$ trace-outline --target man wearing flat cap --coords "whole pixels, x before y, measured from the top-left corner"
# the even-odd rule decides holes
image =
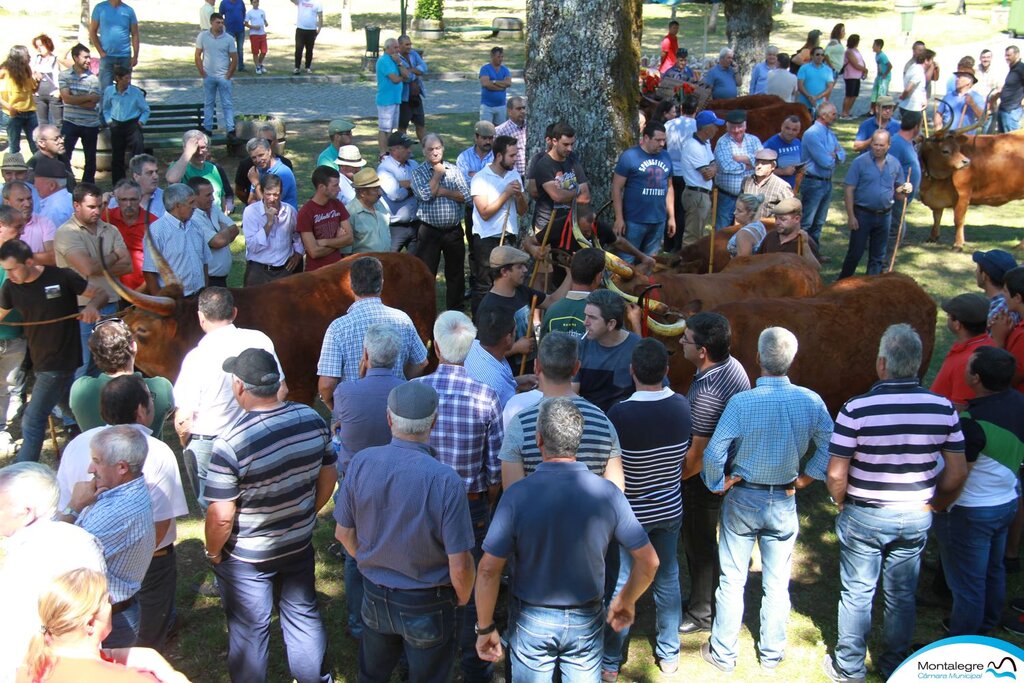
[[[207,508],[205,534],[206,558],[212,563],[227,621],[229,638],[227,660],[232,681],[266,681],[268,656],[267,632],[275,602],[286,642],[290,675],[300,682],[332,681],[329,671],[323,668],[326,637],[316,600],[312,535],[316,515],[332,496],[337,479],[336,459],[326,423],[310,406],[278,400],[281,381],[280,371],[274,356],[262,348],[249,348],[223,362],[222,370],[231,375],[234,398],[245,412],[233,426],[215,439],[205,487]]]
[[[875,115],[865,120],[859,127],[853,143],[853,151],[858,152],[866,151],[870,145],[871,136],[878,130],[887,130],[892,137],[900,132],[900,123],[892,117],[896,106],[895,100],[890,95],[881,95],[875,103],[877,110]]]
[[[44,157],[38,160],[35,167],[33,183],[40,198],[40,209],[39,213],[49,219],[56,226],[62,225],[70,219],[74,212],[72,196],[68,189],[66,169],[65,165],[58,160]]]
[[[983,295],[976,293],[965,293],[954,297],[942,303],[942,308],[947,316],[946,327],[954,335],[954,342],[931,386],[930,390],[949,399],[958,410],[965,409],[968,400],[974,397],[975,393],[966,383],[965,370],[972,355],[979,347],[994,345],[993,339],[987,335],[988,301]]]
[[[473,179],[477,174],[494,161],[493,145],[496,133],[495,125],[489,121],[481,120],[474,127],[474,144],[460,153],[456,160],[456,166],[463,176],[467,187],[471,186]],[[468,256],[469,268],[469,288],[474,289],[477,273],[479,269],[473,247],[477,238],[473,229],[474,213],[474,203],[471,199],[471,191],[464,206],[466,242],[469,248]]]
[[[389,445],[364,449],[353,457],[335,501],[336,537],[355,559],[364,578],[363,614],[365,626],[360,644],[359,667],[361,680],[387,680],[403,652],[408,663],[410,680],[428,680],[452,669],[455,651],[456,607],[468,602],[475,578],[473,558],[474,537],[465,487],[456,471],[437,460],[429,443],[438,408],[437,392],[423,382],[408,382],[393,389],[388,397],[387,417],[393,437]],[[407,636],[415,631],[416,640]]]
[[[741,193],[761,196],[763,201],[752,219],[756,221],[773,216],[774,208],[781,200],[794,197],[792,188],[787,181],[775,174],[778,158],[778,154],[776,150],[764,148],[756,152],[754,159],[754,174],[744,180]]]
[[[817,256],[818,252],[817,243],[801,228],[802,206],[800,200],[794,197],[790,197],[779,202],[774,209],[774,216],[776,220],[776,229],[767,233],[756,251],[761,254],[776,253],[794,253],[802,256],[816,266],[820,266]]]
[[[747,113],[743,110],[734,110],[726,114],[726,134],[719,139],[715,146],[715,160],[719,169],[713,181],[718,191],[717,211],[714,224],[716,230],[732,225],[736,201],[742,190],[744,180],[754,172],[754,156],[762,147],[762,143],[757,137],[746,132]]]
[[[332,119],[328,125],[329,144],[319,155],[317,161],[317,166],[325,166],[336,167],[336,162],[339,151],[343,146],[352,144],[352,132],[354,128],[354,123],[345,119]]]

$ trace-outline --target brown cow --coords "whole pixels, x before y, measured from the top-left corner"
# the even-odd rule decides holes
[[[971,136],[954,132],[937,138],[933,136],[923,141],[919,150],[922,172],[919,199],[933,211],[933,227],[928,241],[938,241],[943,210],[951,207],[954,212],[955,235],[953,248],[962,251],[965,240],[964,227],[968,205],[1000,206],[1014,200],[1024,198],[1024,176],[1019,172],[1024,164],[1024,137],[1016,134],[986,135]]]
[[[706,235],[696,242],[682,248],[676,265],[669,267],[675,267],[677,272],[688,273],[709,273],[709,265],[713,265],[712,272],[721,272],[732,259],[727,249],[728,241],[739,229],[740,225],[733,225]],[[710,263],[710,248],[712,239],[714,239],[714,264]]]
[[[311,404],[316,396],[318,359],[325,331],[334,319],[344,314],[354,300],[349,281],[349,266],[356,257],[349,257],[335,264],[263,285],[232,290],[238,313],[234,323],[240,327],[258,329],[267,334],[273,342],[286,376],[289,389],[289,399]],[[180,286],[172,284],[164,288],[159,296],[143,295],[124,289],[116,278],[107,278],[134,307],[123,312],[122,317],[132,330],[138,345],[137,368],[149,374],[176,379],[185,354],[196,346],[203,333],[198,324],[196,297],[182,298]],[[398,253],[376,253],[384,268],[383,303],[408,312],[424,342],[431,339],[436,310],[434,278],[420,259]]]
[[[789,375],[794,383],[810,388],[821,396],[832,414],[836,414],[846,400],[867,391],[878,379],[875,369],[879,339],[891,324],[908,323],[919,333],[923,343],[922,376],[929,366],[935,342],[936,304],[912,278],[901,274],[891,273],[882,275],[847,278],[822,291],[816,297],[800,299],[788,298],[754,299],[721,304],[713,310],[729,319],[732,329],[732,354],[744,365],[753,382],[759,374],[756,358],[758,337],[766,327],[781,326],[795,333],[801,345]],[[675,353],[670,366],[670,378],[674,391],[686,392],[693,374],[693,366],[681,358],[683,353]],[[680,372],[684,365],[689,367],[688,374]],[[669,345],[679,340],[664,340]]]
[[[775,95],[762,94],[758,95],[750,95],[733,98],[717,99],[710,100],[705,107],[707,109],[728,111],[737,109],[748,110],[757,109],[786,103],[784,99]]]
[[[779,132],[784,120],[790,116],[796,115],[801,121],[800,137],[813,122],[808,109],[803,105],[796,103],[784,103],[755,109],[747,110],[747,125],[746,132],[757,137],[762,143]],[[718,139],[727,131],[723,125],[712,140],[712,145],[717,144]],[[714,109],[716,115],[722,118],[728,113],[729,109]]]

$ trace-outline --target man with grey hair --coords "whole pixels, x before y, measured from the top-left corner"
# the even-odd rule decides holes
[[[27,165],[30,171],[34,172],[40,159],[46,158],[60,162],[64,168],[69,191],[73,190],[76,180],[70,163],[66,158],[66,152],[64,138],[59,126],[47,123],[42,123],[32,131],[32,138],[36,144],[38,150],[28,159]],[[58,97],[57,102],[61,102]]]
[[[142,268],[148,292],[157,293],[165,284],[155,257],[154,250],[164,258],[181,283],[183,296],[192,296],[209,284],[209,265],[211,253],[201,227],[193,218],[195,210],[195,192],[188,184],[176,183],[167,187],[162,198],[166,211],[165,215],[149,226],[149,240],[144,241],[144,259]]]
[[[790,608],[789,583],[792,554],[799,526],[794,489],[808,486],[813,479],[824,480],[828,443],[832,433],[832,420],[822,399],[811,390],[791,384],[786,374],[798,351],[795,334],[779,326],[763,330],[758,341],[758,361],[762,371],[755,387],[731,397],[703,454],[702,478],[710,491],[726,495],[722,506],[719,551],[721,573],[710,640],[701,645],[702,659],[721,672],[730,672],[735,667],[739,632],[742,622],[748,565],[756,541],[761,552],[763,596],[761,606],[758,652],[762,669],[774,670],[785,656],[786,626]],[[802,475],[798,474],[802,457],[813,448],[813,454]]]
[[[162,197],[163,191],[159,186],[159,175],[157,159],[150,154],[139,154],[130,159],[128,165],[129,176],[138,184],[141,190],[140,205],[141,209],[150,214],[156,219],[164,215],[165,209]],[[113,209],[119,206],[116,194],[110,198],[108,208]]]
[[[303,404],[280,401],[281,374],[275,357],[262,348],[250,348],[223,361],[222,370],[230,375],[235,401],[245,411],[235,424],[214,440],[205,491],[208,502],[205,529],[206,558],[212,563],[226,616],[228,631],[227,665],[232,681],[267,681],[268,633],[273,607],[278,607],[291,677],[304,683],[333,681],[324,664],[326,637],[316,600],[312,535],[317,514],[329,500],[338,478],[327,425],[315,410]]]
[[[4,605],[5,617],[0,623],[0,681],[7,683],[15,680],[15,669],[24,659],[32,633],[39,629],[38,596],[50,588],[53,579],[71,570],[86,568],[106,573],[102,547],[94,536],[80,528],[54,519],[59,493],[53,469],[45,465],[33,462],[20,462],[0,469],[0,535],[5,539],[5,557],[0,569],[0,604]]]
[[[624,495],[614,484],[594,478],[585,464],[577,462],[576,455],[584,435],[585,417],[569,398],[553,398],[542,403],[537,414],[537,444],[544,458],[531,476],[507,490],[496,508],[491,528],[487,534],[476,587],[478,613],[476,649],[482,659],[494,662],[503,652],[494,614],[502,573],[508,560],[514,557],[515,579],[511,587],[510,654],[512,680],[549,678],[559,664],[564,679],[579,675],[581,680],[599,680],[603,649],[599,644],[605,620],[605,556],[611,542],[618,542],[635,561],[628,578],[608,607],[607,621],[616,632],[632,624],[636,601],[652,581],[659,563],[657,554]]]
[[[48,218],[57,226],[61,225],[68,220],[73,213],[72,197],[68,187],[68,182],[64,165],[59,160],[44,158],[37,163],[33,177],[33,184],[40,198],[40,214]]]
[[[95,435],[90,443],[91,461],[87,471],[93,478],[74,484],[69,502],[60,515],[63,521],[72,522],[95,536],[102,545],[112,608],[112,631],[103,642],[104,648],[131,647],[138,639],[140,610],[136,595],[140,589],[156,545],[156,537],[151,499],[142,470],[149,448],[144,434],[130,425],[117,425],[106,429]]]
[[[235,197],[243,204],[248,204],[253,185],[258,181],[258,173],[255,182],[250,175],[254,167],[253,160],[246,154],[239,162],[234,177],[234,189]],[[274,125],[268,122],[260,125],[257,129],[256,136],[267,140],[270,145],[271,152],[286,166],[290,169],[294,169],[292,161],[288,157],[281,153],[277,143],[277,131]]]
[[[434,346],[439,362],[436,372],[416,380],[433,388],[438,395],[437,423],[430,440],[438,461],[453,468],[463,482],[469,504],[475,540],[474,559],[479,560],[483,538],[486,533],[491,507],[496,501],[501,484],[501,468],[498,457],[503,437],[500,402],[495,389],[471,378],[463,365],[478,331],[464,312],[446,311],[439,316],[433,327]],[[471,626],[475,619],[474,603],[470,601],[463,620],[459,641],[462,651],[462,670],[466,680],[491,680],[492,665],[478,660]]]
[[[765,54],[765,60],[755,65],[752,70],[748,92],[750,95],[761,94],[765,94],[767,87],[768,74],[772,71],[779,68],[778,58],[779,50],[777,46],[773,45],[769,45],[766,49]]]
[[[720,50],[717,63],[705,72],[702,81],[712,88],[712,99],[726,99],[735,98],[738,94],[738,87],[740,80],[740,75],[733,63],[734,51],[726,46]]]
[[[425,382],[407,382],[391,390],[387,402],[387,417],[393,437],[388,445],[367,449],[357,454],[350,464],[335,500],[336,537],[356,560],[365,578],[362,612],[373,617],[364,630],[360,646],[359,666],[361,679],[387,681],[404,651],[411,680],[432,680],[452,670],[457,605],[465,605],[470,598],[475,576],[473,556],[474,536],[465,489],[456,471],[437,460],[429,442],[438,412],[438,394]],[[427,629],[431,639],[409,637]]]
[[[32,186],[24,180],[13,179],[5,183],[2,191],[3,203],[17,212],[17,221],[21,239],[32,247],[34,261],[42,265],[55,265],[55,256],[53,244],[56,227],[49,218],[35,212]]]
[[[387,153],[387,140],[389,135],[398,128],[404,84],[411,72],[401,58],[398,39],[388,38],[384,44],[384,54],[377,60],[375,70],[376,74],[377,90],[375,101],[378,118],[378,140],[381,157]]]
[[[848,400],[837,417],[829,451],[827,486],[840,511],[835,523],[840,545],[840,576],[842,583],[839,606],[838,636],[834,659],[826,654],[822,667],[831,681],[865,680],[866,639],[870,631],[872,602],[880,574],[884,575],[885,617],[883,654],[874,658],[883,679],[888,678],[910,650],[916,615],[915,597],[921,558],[934,512],[941,512],[957,500],[968,472],[965,456],[965,442],[956,410],[949,400],[920,386],[922,343],[918,333],[908,324],[890,325],[880,340],[876,369],[880,381],[867,393]]]
[[[166,170],[165,177],[167,184],[187,183],[191,178],[200,177],[207,179],[214,186],[216,206],[223,208],[224,213],[232,213],[234,206],[234,199],[226,171],[218,164],[210,160],[209,137],[204,131],[194,129],[184,132],[182,139],[183,150],[179,158]]]
[[[263,198],[261,182],[266,175],[277,175],[281,182],[281,201],[290,205],[293,209],[298,210],[297,197],[297,186],[293,171],[275,154],[269,141],[261,137],[257,137],[249,140],[246,144],[246,151],[252,162],[253,166],[248,173],[248,178],[251,184],[249,197],[248,201],[250,205]]]

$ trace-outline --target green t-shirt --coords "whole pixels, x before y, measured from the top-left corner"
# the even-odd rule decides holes
[[[327,166],[331,168],[337,169],[338,150],[332,145],[328,145],[327,148],[322,151],[318,157],[317,162],[317,166]]]
[[[23,335],[23,328],[0,324],[0,340],[8,340],[18,338]],[[11,322],[23,322],[23,317],[19,311],[12,309],[4,319]],[[6,279],[6,271],[0,270],[0,285],[1,287]]]
[[[96,378],[84,376],[76,380],[71,387],[69,403],[78,425],[82,431],[105,425],[100,413],[100,398],[102,390],[113,377],[105,373]],[[163,421],[174,406],[171,382],[164,377],[154,377],[144,379],[154,399],[154,418],[149,426],[156,438],[161,438]],[[141,373],[134,373],[141,378]]]
[[[215,201],[223,211],[225,195],[225,184],[219,168],[213,162],[206,161],[201,169],[195,168],[191,163],[187,164],[186,169],[180,182],[185,183],[190,179],[194,177],[201,177],[206,179],[213,185]]]
[[[589,293],[582,293],[582,298],[576,298],[577,292],[571,292],[563,298],[552,305],[545,313],[541,328],[541,338],[550,332],[557,331],[568,333],[580,340],[586,332],[584,325],[584,310],[586,306],[586,300]]]

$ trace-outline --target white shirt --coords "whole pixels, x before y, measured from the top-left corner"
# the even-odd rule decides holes
[[[472,213],[473,217],[472,233],[482,238],[500,236],[507,225],[513,233],[518,231],[518,212],[514,196],[508,198],[503,206],[488,220],[483,219],[476,205],[475,197],[480,196],[489,204],[496,200],[510,183],[516,181],[520,182],[521,189],[525,189],[525,185],[520,174],[515,169],[507,170],[504,176],[499,176],[492,170],[489,164],[475,174],[470,184],[471,197],[474,197]]]
[[[926,75],[923,65],[915,63],[908,67],[904,74],[904,90],[914,84],[916,86],[907,98],[900,101],[899,104],[900,108],[910,111],[922,111],[926,108],[927,100],[927,92],[925,86],[925,81]]]
[[[257,330],[238,328],[231,324],[208,332],[184,358],[173,392],[177,408],[192,412],[191,434],[205,436],[221,436],[232,426],[244,412],[233,397],[231,381],[233,377],[222,370],[222,363],[229,357],[235,356],[247,348],[262,348],[277,358],[273,343],[267,335]],[[284,381],[284,374],[278,361],[279,372]]]
[[[154,522],[171,521],[165,536],[157,540],[157,550],[169,546],[176,540],[176,518],[186,516],[189,512],[175,455],[168,445],[152,436],[151,430],[146,426],[138,424],[130,424],[146,436],[148,450],[142,471],[151,499]],[[79,482],[90,480],[91,476],[87,471],[91,461],[90,445],[93,437],[108,427],[100,426],[81,433],[68,443],[62,455],[57,473],[57,480],[60,491],[58,509],[62,510],[69,504],[74,485]]]
[[[356,193],[351,181],[341,172],[339,179],[339,183],[340,189],[338,198],[343,204],[347,204],[356,199]]]
[[[538,389],[534,389],[529,391],[517,394],[508,400],[502,412],[503,427],[507,431],[512,420],[520,413],[532,407],[538,403],[543,399],[543,392]]]
[[[242,227],[246,242],[246,259],[269,266],[278,267],[284,265],[293,253],[304,253],[300,235],[296,230],[297,211],[288,204],[282,202],[276,219],[269,234],[264,230],[267,219],[265,203],[261,200],[247,206],[243,212]]]
[[[418,200],[411,188],[403,187],[398,183],[402,181],[411,181],[413,172],[418,165],[416,161],[410,157],[404,164],[400,164],[388,154],[380,163],[377,170],[381,183],[381,188],[384,194],[383,198],[391,213],[391,223],[407,223],[416,220],[416,213],[418,206]]]
[[[317,0],[299,0],[297,4],[297,16],[296,27],[300,29],[313,30],[317,30],[317,15],[323,13],[322,4]]]
[[[680,116],[665,123],[667,143],[666,147],[672,161],[673,171],[673,176],[683,176],[683,164],[682,159],[684,142],[696,132],[696,122],[694,118],[687,116]]]
[[[697,187],[711,190],[713,181],[704,179],[697,169],[706,166],[716,160],[709,140],[703,143],[692,135],[685,143],[683,149],[683,170],[682,174],[686,187]]]
[[[207,245],[222,230],[234,224],[233,220],[224,213],[215,202],[211,207],[210,214],[198,208],[194,211],[192,221],[200,228]],[[232,255],[230,251],[230,245],[226,245],[217,249],[210,247],[210,259],[208,265],[208,272],[211,277],[226,277],[230,272],[232,264]]]
[[[790,103],[796,102],[798,87],[798,77],[787,70],[783,69],[775,69],[770,71],[767,77],[766,82],[765,94],[775,95]]]
[[[15,679],[15,668],[24,660],[32,634],[39,632],[38,600],[58,576],[75,569],[84,568],[106,573],[106,567],[100,542],[90,533],[72,524],[41,519],[18,531],[6,541],[3,563],[0,567],[0,602],[4,610],[4,618],[0,620],[0,683],[12,683]]]

